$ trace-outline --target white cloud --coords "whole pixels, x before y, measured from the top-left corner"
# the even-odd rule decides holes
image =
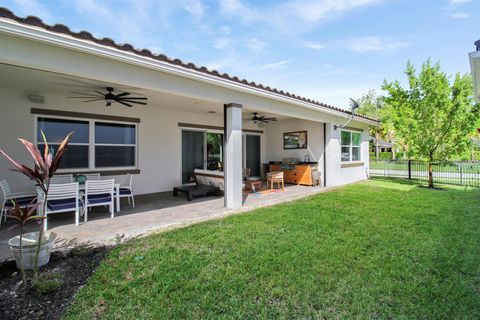
[[[305,42],[303,45],[304,47],[317,50],[321,50],[326,48],[326,45],[318,43],[310,42]]]
[[[286,12],[292,12],[299,18],[306,22],[315,23],[328,17],[333,14],[340,14],[357,8],[371,5],[380,2],[379,0],[321,0],[317,1],[299,0],[294,0],[286,3],[285,6]]]
[[[272,5],[268,6],[252,5],[248,5],[239,0],[219,0],[220,10],[222,14],[230,18],[234,17],[241,20],[245,24],[250,25],[254,22],[257,22],[257,26],[266,26],[274,27],[277,32],[292,32],[296,30],[320,23],[325,20],[334,18],[339,15],[358,8],[374,5],[382,2],[385,0],[300,0],[290,0]]]
[[[450,14],[450,17],[454,19],[464,19],[469,17],[470,15],[468,13],[462,12],[457,12],[459,13],[454,13]]]
[[[289,60],[284,60],[277,62],[263,65],[262,67],[268,69],[275,69],[284,67],[284,66],[290,62]]]
[[[231,34],[231,28],[228,26],[221,26],[219,30],[221,31],[219,32],[223,35],[227,35],[226,36]]]
[[[111,16],[112,14],[108,7],[100,3],[99,3],[95,0],[76,0],[75,3],[76,10],[80,12],[81,13],[90,12],[88,13],[93,13],[97,15],[100,15]]]
[[[472,0],[448,0],[449,4],[454,6],[456,5],[460,5],[474,1]]]
[[[186,10],[196,19],[201,19],[203,18],[205,13],[205,9],[201,1],[197,0],[189,0],[185,5],[185,10]]]
[[[227,38],[221,37],[223,38],[218,38],[214,40],[213,46],[218,49],[224,49],[229,45],[230,41],[228,38]]]
[[[305,42],[303,45],[304,47],[317,50],[330,49],[346,49],[356,53],[383,52],[392,52],[406,47],[410,45],[410,43],[406,41],[398,41],[387,37],[371,36],[362,37],[347,39],[331,42],[325,43]]]
[[[247,47],[252,51],[258,53],[263,52],[266,46],[265,42],[262,41],[256,38],[250,38],[247,43]]]
[[[42,19],[42,20],[51,22],[51,18],[52,18],[50,11],[42,4],[37,1],[33,0],[14,0],[15,5],[18,6],[19,9],[23,15],[34,15]]]
[[[363,37],[351,39],[344,42],[343,46],[347,49],[354,52],[358,53],[379,52],[391,52],[408,46],[410,43],[403,41],[396,41],[392,39],[388,38],[381,37],[375,36],[366,36],[368,37]]]

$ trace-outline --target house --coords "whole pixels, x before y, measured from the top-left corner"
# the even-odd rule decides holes
[[[478,41],[475,41],[476,51],[469,53],[470,63],[474,87],[474,94],[476,101],[480,103],[480,40],[476,40]]]
[[[378,144],[379,152],[392,152],[393,143],[379,139],[378,142]],[[376,151],[377,146],[377,142],[375,137],[370,137],[370,152],[375,153]]]
[[[15,158],[28,163],[28,155],[16,138],[21,137],[42,144],[40,130],[47,132],[48,142],[54,144],[65,133],[74,131],[75,135],[63,160],[61,171],[74,173],[99,172],[104,176],[118,177],[126,173],[135,174],[135,193],[142,194],[169,191],[175,186],[191,182],[193,169],[225,170],[225,207],[238,209],[242,204],[242,168],[249,167],[256,175],[261,175],[261,164],[291,159],[312,161],[318,168],[323,186],[337,186],[365,179],[369,163],[369,147],[368,126],[378,124],[375,119],[352,114],[348,111],[277,89],[151,52],[145,49],[139,51],[129,44],[119,44],[108,38],[100,39],[85,31],[74,32],[64,25],[47,25],[35,16],[21,18],[4,8],[0,8],[0,146]],[[32,182],[17,173],[9,171],[9,164],[1,159],[0,177],[13,181],[18,189],[31,187]],[[127,92],[134,96],[147,99],[147,105],[132,104],[133,100],[125,100],[130,106],[97,95],[107,93],[110,87],[114,94]],[[267,123],[253,117],[276,118]],[[88,97],[81,100],[76,92]],[[338,127],[348,122],[352,118],[347,127]]]

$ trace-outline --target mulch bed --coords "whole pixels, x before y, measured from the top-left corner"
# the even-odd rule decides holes
[[[53,252],[49,264],[45,266],[39,271],[39,279],[56,279],[59,286],[53,292],[47,293],[41,293],[36,289],[30,285],[26,286],[21,285],[21,275],[19,271],[16,267],[15,262],[11,260],[0,263],[0,319],[4,320],[11,319],[60,319],[70,304],[74,296],[87,280],[93,273],[100,263],[106,256],[109,248],[103,247],[90,248],[85,247],[76,249],[68,253]],[[31,275],[27,275],[28,279],[31,279]]]

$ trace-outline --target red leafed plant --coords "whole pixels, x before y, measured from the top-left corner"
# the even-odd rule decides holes
[[[14,171],[18,171],[36,182],[36,185],[42,189],[46,201],[50,185],[50,180],[53,176],[58,168],[59,164],[68,144],[72,138],[73,132],[69,133],[60,144],[58,149],[55,155],[50,149],[45,134],[41,132],[44,142],[44,149],[43,153],[32,143],[30,141],[23,139],[18,139],[25,147],[31,156],[34,162],[34,168],[29,167],[16,161],[0,149],[0,153],[4,155],[15,167]],[[40,228],[34,265],[34,277],[36,278],[38,274],[38,257],[41,245],[41,240],[43,237],[43,218]],[[43,201],[43,212],[45,212],[47,202]]]
[[[17,201],[13,200],[14,207],[10,209],[7,213],[7,217],[12,219],[17,223],[10,228],[20,227],[19,245],[20,249],[19,251],[20,255],[20,269],[22,277],[23,284],[26,284],[26,277],[23,262],[22,246],[23,236],[25,232],[25,225],[31,221],[42,220],[45,218],[44,216],[34,215],[39,205],[35,199],[27,206],[22,209]]]

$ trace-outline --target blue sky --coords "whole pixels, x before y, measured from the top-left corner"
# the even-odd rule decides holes
[[[48,23],[63,23],[75,31],[86,30],[98,37],[109,37],[119,42],[128,42],[138,48],[145,48],[244,78],[345,108],[349,97],[359,97],[370,89],[380,90],[383,80],[405,79],[403,72],[408,59],[418,66],[429,57],[434,61],[439,61],[445,71],[451,74],[469,72],[468,52],[474,50],[473,42],[480,38],[480,0],[298,0],[274,1],[220,0],[216,1],[198,0],[119,0],[115,1],[87,0],[0,0],[0,5],[8,8],[20,16],[36,15]]]

